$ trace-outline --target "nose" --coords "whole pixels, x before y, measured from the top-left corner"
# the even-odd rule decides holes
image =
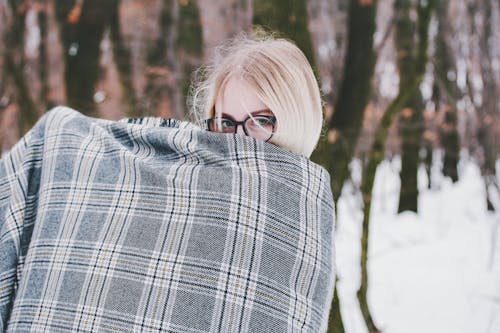
[[[241,125],[240,124],[237,128],[237,129],[236,133],[241,135],[245,135],[245,133],[243,129],[243,126]]]

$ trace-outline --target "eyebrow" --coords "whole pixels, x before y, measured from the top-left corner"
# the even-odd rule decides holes
[[[253,116],[259,113],[266,112],[271,112],[272,114],[272,111],[268,108],[264,109],[262,109],[250,112],[251,115]],[[222,114],[221,112],[221,116],[226,117],[232,119],[234,119],[228,114],[223,112]]]

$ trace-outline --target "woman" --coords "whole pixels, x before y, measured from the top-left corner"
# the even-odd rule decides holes
[[[222,49],[223,58],[216,61],[195,95],[194,102],[210,119],[207,123],[211,131],[245,134],[249,136],[212,133],[187,122],[148,117],[117,122],[86,117],[74,110],[60,106],[45,114],[0,163],[0,331],[83,332],[325,332],[335,277],[334,252],[334,210],[327,171],[307,159],[317,142],[321,125],[321,106],[318,88],[311,69],[302,53],[292,43],[282,40],[240,38]]]
[[[296,45],[284,39],[275,39],[269,36],[261,38],[253,38],[241,35],[218,48],[212,64],[202,70],[205,79],[197,84],[190,100],[193,113],[209,118],[206,122],[210,131],[245,134],[277,145],[296,153],[309,157],[317,144],[322,127],[322,106],[319,88],[311,67],[304,55]]]

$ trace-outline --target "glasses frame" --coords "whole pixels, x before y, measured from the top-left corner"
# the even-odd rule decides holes
[[[215,132],[210,130],[210,126],[214,123],[219,119],[224,120],[228,120],[234,124],[234,132],[231,133],[237,133],[238,126],[241,126],[246,136],[252,137],[248,133],[245,123],[250,119],[257,117],[262,117],[267,119],[271,121],[272,127],[271,135],[264,141],[266,142],[270,140],[274,134],[276,122],[276,117],[269,115],[250,115],[242,121],[236,121],[228,116],[208,118],[205,121],[208,131]],[[216,132],[219,133],[227,133],[225,132]]]

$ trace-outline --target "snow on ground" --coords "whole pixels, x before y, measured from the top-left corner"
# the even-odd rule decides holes
[[[460,181],[454,184],[434,169],[431,176],[431,189],[427,188],[427,176],[423,168],[419,173],[420,194],[418,214],[408,212],[397,214],[400,163],[398,159],[383,162],[379,167],[376,177],[370,229],[369,260],[369,304],[375,322],[384,333],[440,332],[500,333],[500,213],[491,213],[486,210],[485,189],[478,167],[465,156],[459,166]],[[355,191],[351,185],[346,185],[338,204],[338,220],[336,240],[337,266],[339,275],[338,288],[345,328],[348,333],[362,333],[367,332],[360,312],[356,294],[360,279],[359,257],[362,216],[360,194]],[[360,170],[355,163],[354,169]]]

